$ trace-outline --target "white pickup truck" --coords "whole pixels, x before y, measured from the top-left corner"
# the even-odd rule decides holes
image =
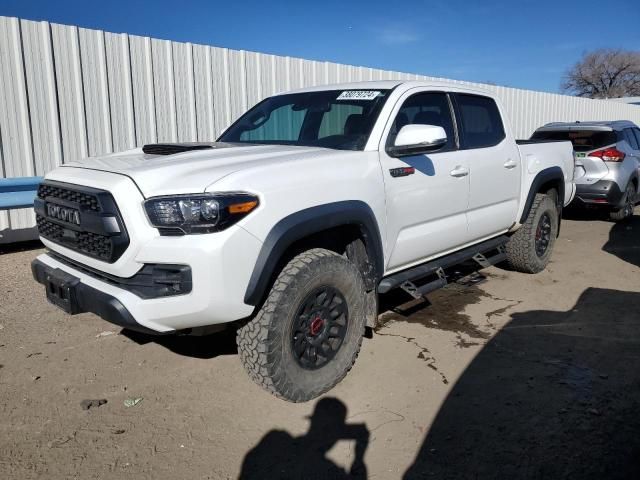
[[[380,81],[309,88],[267,98],[243,115],[213,143],[155,144],[122,153],[69,162],[49,173],[39,188],[35,208],[40,236],[49,251],[32,262],[33,277],[45,286],[49,301],[70,313],[92,312],[124,328],[156,333],[195,333],[201,327],[237,322],[239,355],[250,376],[268,391],[288,401],[306,401],[328,391],[346,375],[356,359],[366,327],[376,322],[378,294],[400,287],[417,298],[447,283],[447,268],[472,259],[482,266],[506,261],[517,271],[534,273],[546,268],[558,233],[562,208],[574,198],[574,160],[571,142],[515,142],[499,102],[486,92],[439,83]]]

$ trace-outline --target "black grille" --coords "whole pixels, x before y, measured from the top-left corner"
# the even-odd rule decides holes
[[[38,189],[38,197],[44,199],[48,197],[62,200],[83,206],[92,211],[99,212],[100,208],[97,197],[94,195],[48,184],[41,184]]]
[[[107,191],[58,182],[48,181],[39,186],[37,197],[34,202],[38,230],[40,235],[46,239],[94,258],[111,263],[115,262],[124,252],[130,243],[124,223],[112,195]],[[75,211],[81,223],[70,223],[69,218],[55,213],[65,209]]]
[[[104,260],[109,261],[112,254],[112,244],[110,237],[89,232],[74,232],[66,236],[72,235],[75,241],[74,249],[82,252],[90,256]],[[57,243],[65,244],[65,227],[54,223],[39,215],[36,215],[36,221],[40,235],[48,239]]]

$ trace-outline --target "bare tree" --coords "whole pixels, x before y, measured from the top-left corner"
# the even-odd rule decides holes
[[[563,91],[582,97],[597,98],[614,98],[628,96],[640,96],[640,51],[630,51],[618,49],[600,49],[589,53],[585,53],[582,59],[567,71],[561,86]]]

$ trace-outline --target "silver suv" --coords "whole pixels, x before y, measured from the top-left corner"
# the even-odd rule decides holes
[[[569,140],[573,143],[576,163],[575,175],[576,193],[574,204],[609,208],[612,220],[622,220],[632,216],[635,204],[640,200],[639,191],[640,165],[640,129],[631,121],[595,121],[567,123],[563,122],[550,123],[536,130],[532,136],[532,140]]]

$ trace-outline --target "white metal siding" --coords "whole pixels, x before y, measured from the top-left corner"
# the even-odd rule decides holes
[[[212,141],[245,110],[267,96],[298,87],[351,81],[388,79],[443,80],[438,78],[383,70],[176,42],[0,16],[0,174],[5,177],[41,175],[67,160],[113,152],[157,141]],[[640,125],[640,106],[450,80],[454,84],[484,87],[495,93],[502,99],[516,137],[527,138],[540,125],[553,121],[629,119]],[[11,234],[35,225],[31,209],[0,212],[0,242],[11,240]]]
[[[141,145],[147,143],[153,143],[157,141],[156,115],[153,66],[151,44],[151,38],[130,36],[129,40],[131,67],[131,78],[136,80],[132,82],[133,100],[132,109],[134,113],[135,137],[135,145]]]

